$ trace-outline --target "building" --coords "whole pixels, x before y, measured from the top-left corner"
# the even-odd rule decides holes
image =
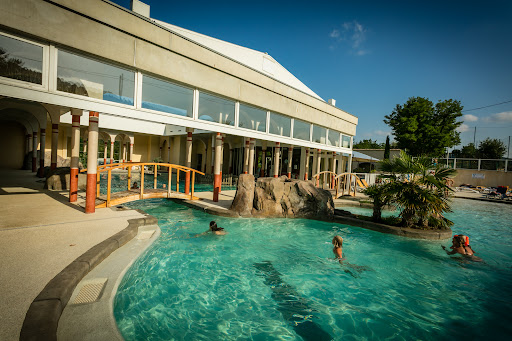
[[[0,140],[5,147],[0,158],[0,168],[21,168],[28,154],[33,173],[45,165],[55,168],[59,159],[71,160],[72,175],[77,173],[80,150],[87,149],[89,164],[97,164],[99,159],[109,163],[115,160],[148,162],[156,159],[188,166],[214,175],[249,173],[268,176],[286,175],[306,179],[322,170],[332,170],[339,173],[350,169],[351,148],[358,118],[336,107],[334,100],[325,101],[303,84],[268,54],[235,45],[151,19],[149,6],[134,0],[131,11],[105,0],[74,1],[0,0]],[[87,176],[95,177],[96,169],[89,167]],[[98,154],[99,143],[105,148],[104,154]],[[80,148],[80,141],[87,142]]]

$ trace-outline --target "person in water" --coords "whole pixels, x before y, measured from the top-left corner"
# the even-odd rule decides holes
[[[334,244],[333,253],[335,254],[336,258],[341,260],[343,259],[342,250],[343,239],[341,236],[335,235],[332,241],[333,246]]]
[[[482,261],[482,259],[474,255],[474,252],[469,244],[469,237],[464,235],[454,235],[452,239],[452,246],[450,247],[451,251],[448,251],[444,245],[442,247],[448,255],[460,254],[471,260],[476,261]]]
[[[139,189],[139,187],[137,183],[138,182],[134,182],[131,189]]]
[[[204,235],[208,233],[211,233],[217,235],[225,235],[228,233],[222,227],[218,227],[216,222],[215,221],[211,221],[209,226],[209,230],[206,231],[200,234],[196,235],[196,237]]]

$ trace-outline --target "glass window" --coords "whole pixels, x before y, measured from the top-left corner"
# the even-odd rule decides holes
[[[193,113],[192,109],[193,103],[193,90],[165,81],[144,75],[143,74],[142,95],[142,108],[165,112],[177,115],[193,117]]]
[[[199,119],[214,122],[230,125],[234,126],[234,121],[235,103],[232,101],[208,94],[204,93],[199,93]]]
[[[291,127],[291,118],[286,116],[270,112],[269,132],[272,134],[290,137]],[[309,137],[306,139],[309,140]]]
[[[293,137],[299,139],[310,141],[310,124],[306,122],[296,119],[295,118],[294,123]]]
[[[42,47],[25,42],[12,38],[0,35],[0,76],[27,82],[38,84],[42,84],[42,71],[43,51]]]
[[[133,105],[135,73],[134,72],[100,62],[87,58],[63,51],[59,50],[58,55],[57,82],[57,90],[103,100],[130,105]]]
[[[351,138],[352,137],[348,136],[343,135],[342,138],[342,147],[346,148],[350,148],[350,144]]]
[[[332,130],[329,130],[328,133],[328,145],[339,147],[340,145],[340,133],[336,131]]]
[[[318,143],[326,144],[326,128],[315,125],[313,125],[313,140],[311,141]]]
[[[263,110],[257,108],[242,104],[240,104],[239,115],[239,127],[265,132],[266,130],[266,118],[267,112]]]

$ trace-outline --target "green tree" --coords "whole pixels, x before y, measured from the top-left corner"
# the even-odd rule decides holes
[[[393,198],[393,202],[401,209],[400,217],[402,220],[402,226],[411,227],[417,226],[423,228],[445,228],[451,226],[452,222],[443,217],[443,213],[450,211],[449,194],[452,190],[447,184],[447,179],[455,175],[456,171],[438,164],[433,164],[431,158],[423,157],[414,159],[402,151],[399,157],[389,160],[383,160],[381,163],[381,170],[388,174],[381,177],[389,179],[389,183],[384,186],[384,196]]]
[[[363,139],[363,140],[358,142],[353,145],[353,149],[381,149],[383,148],[383,144],[377,143],[376,139],[375,141],[374,141],[370,139]]]
[[[503,142],[497,139],[486,138],[484,141],[480,142],[478,149],[476,153],[478,158],[487,159],[501,159],[504,155],[507,150]]]
[[[406,149],[412,156],[428,155],[435,156],[442,155],[447,147],[450,148],[460,143],[459,133],[455,129],[463,123],[457,122],[457,118],[461,117],[463,107],[460,102],[452,99],[439,102],[435,104],[426,98],[418,97],[412,97],[403,105],[397,105],[391,114],[385,116],[384,122],[390,126],[399,148]]]
[[[392,196],[388,189],[389,183],[385,183],[383,184],[376,184],[368,186],[364,191],[364,194],[368,195],[373,201],[373,214],[372,218],[374,222],[379,222],[382,220],[381,215],[382,211],[382,207],[392,202]]]
[[[385,144],[384,153],[384,159],[389,159],[390,155],[390,141],[389,136],[387,136]]]

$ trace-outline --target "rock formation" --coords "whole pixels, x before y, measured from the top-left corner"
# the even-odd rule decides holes
[[[330,219],[334,213],[334,207],[332,196],[328,191],[315,187],[312,181],[291,180],[284,176],[277,178],[259,178],[255,183],[253,175],[246,174],[240,175],[236,194],[231,207],[231,210],[244,217],[278,217],[301,218]]]
[[[46,182],[44,188],[45,189],[61,191],[64,190],[69,190],[70,182],[70,167],[63,167],[61,168],[57,168],[53,170],[49,170],[46,176]],[[84,173],[79,173],[78,178],[78,190],[86,190],[86,183],[87,175]]]

